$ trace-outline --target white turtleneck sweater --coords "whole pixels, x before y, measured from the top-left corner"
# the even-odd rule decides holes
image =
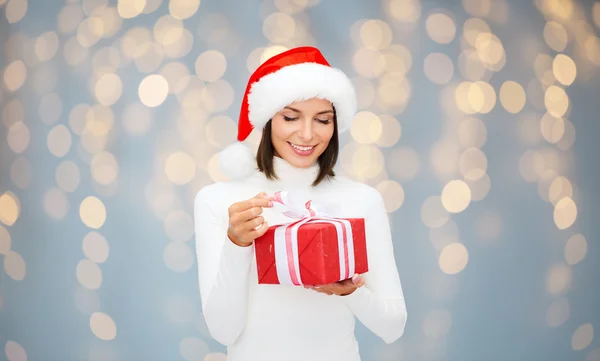
[[[403,334],[407,315],[400,279],[395,261],[390,229],[382,198],[374,188],[342,177],[323,182],[316,187],[311,186],[318,172],[318,165],[305,169],[295,168],[281,158],[274,157],[274,164],[279,180],[271,181],[258,171],[243,180],[216,183],[203,188],[196,194],[194,215],[200,291],[204,317],[211,335],[219,342],[227,346],[229,361],[360,361],[359,348],[354,334],[355,317],[374,333],[388,343],[394,342]],[[369,271],[364,274],[365,285],[348,296],[327,295],[299,286],[258,284],[254,246],[238,247],[227,238],[229,205],[250,198],[263,191],[270,195],[279,190],[298,191],[318,204],[339,204],[339,212],[335,217],[356,217],[365,218]],[[294,221],[265,207],[263,214],[270,227]]]

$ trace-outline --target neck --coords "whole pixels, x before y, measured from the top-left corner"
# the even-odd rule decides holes
[[[319,172],[319,166],[316,162],[308,168],[299,168],[292,165],[284,159],[274,155],[273,160],[274,171],[278,178],[275,182],[280,183],[282,187],[311,187]]]

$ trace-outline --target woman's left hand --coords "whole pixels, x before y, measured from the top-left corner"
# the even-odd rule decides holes
[[[303,286],[306,288],[315,290],[315,291],[329,295],[333,295],[344,296],[352,294],[355,290],[364,285],[364,279],[360,275],[356,274],[350,279],[333,283],[327,285],[313,286]]]

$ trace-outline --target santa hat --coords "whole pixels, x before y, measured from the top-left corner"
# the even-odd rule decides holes
[[[349,129],[357,108],[357,102],[354,88],[350,80],[341,70],[333,68],[317,48],[305,46],[291,49],[272,57],[259,66],[250,77],[242,102],[238,125],[237,142],[225,148],[219,155],[219,163],[222,171],[228,176],[233,179],[241,178],[250,174],[257,169],[255,156],[248,146],[242,143],[249,135],[253,129],[262,129],[272,117],[286,106],[292,103],[313,98],[327,99],[332,103],[336,111],[338,129],[340,133]]]

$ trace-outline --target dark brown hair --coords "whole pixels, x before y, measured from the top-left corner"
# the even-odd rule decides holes
[[[325,179],[332,179],[335,175],[333,169],[337,161],[339,152],[339,144],[337,120],[336,112],[334,107],[334,131],[331,139],[326,149],[319,157],[317,161],[319,166],[319,173],[311,186],[316,186]],[[274,180],[278,178],[273,165],[273,158],[276,154],[272,143],[271,132],[272,119],[267,122],[263,130],[261,140],[258,149],[256,158],[258,169],[269,179]]]

